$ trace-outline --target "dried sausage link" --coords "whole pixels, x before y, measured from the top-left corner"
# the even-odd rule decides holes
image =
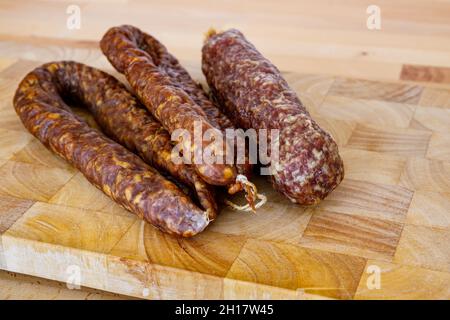
[[[135,39],[137,46],[150,55],[157,66],[163,72],[171,79],[173,84],[187,93],[198,106],[200,106],[205,113],[208,121],[215,127],[223,132],[227,129],[236,129],[231,121],[210,98],[203,89],[201,85],[194,80],[187,71],[172,54],[170,54],[165,46],[154,37],[132,26],[124,26],[120,28],[127,29],[135,35]],[[252,167],[250,164],[247,147],[244,162],[236,165],[238,173],[246,175],[248,179],[251,177]],[[236,187],[233,193],[241,189]],[[113,61],[116,61],[113,56]]]
[[[302,204],[315,204],[328,195],[341,181],[344,175],[344,169],[342,160],[339,155],[338,148],[331,136],[319,127],[309,114],[298,98],[296,94],[288,85],[277,68],[270,61],[263,57],[251,43],[238,30],[232,29],[221,33],[210,32],[205,42],[202,51],[202,70],[213,93],[234,123],[243,128],[266,129],[278,129],[280,133],[279,138],[279,160],[276,166],[272,166],[271,178],[275,188],[288,197],[291,201]],[[271,142],[269,138],[269,148]]]
[[[98,104],[101,98],[90,92],[92,82],[105,80],[95,78],[91,68],[72,62],[58,62],[46,64],[33,70],[21,81],[14,97],[14,106],[25,127],[49,149],[65,159],[84,174],[89,181],[119,204],[167,233],[188,237],[201,232],[209,223],[208,213],[198,208],[179,188],[159,174],[156,170],[145,163],[136,155],[89,126],[86,122],[72,112],[69,106],[62,100],[70,98],[79,100],[86,105]],[[111,106],[114,106],[114,99],[110,99]]]
[[[179,72],[177,68],[165,68],[169,65],[175,65],[175,57],[165,54],[166,49],[157,42],[153,41],[144,41],[150,39],[138,29],[131,26],[112,27],[101,40],[101,49],[111,63],[119,72],[124,73],[134,91],[141,101],[170,134],[179,129],[183,129],[188,131],[191,137],[194,137],[194,125],[197,121],[201,126],[201,133],[210,130],[215,130],[222,125],[223,117],[213,116],[213,112],[207,106],[208,114],[196,102],[201,98],[197,93],[193,93],[194,88],[190,85],[186,86],[186,74],[169,74]],[[223,156],[223,164],[218,163],[210,164],[204,162],[196,163],[193,157],[196,170],[205,181],[213,185],[230,185],[234,183],[237,175],[236,168],[225,163],[226,141],[222,150],[214,150],[214,155]],[[191,138],[191,143],[185,142],[185,150],[190,147],[193,151],[192,155],[207,148],[210,142],[200,139],[201,141]],[[216,120],[209,120],[208,115]],[[180,78],[185,79],[179,83]]]

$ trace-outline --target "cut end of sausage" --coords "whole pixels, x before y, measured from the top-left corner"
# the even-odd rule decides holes
[[[202,210],[190,202],[185,196],[180,194],[178,197],[173,197],[161,196],[158,200],[151,203],[147,203],[146,214],[144,217],[147,221],[154,225],[158,228],[167,233],[184,237],[191,237],[203,231],[207,227],[210,222],[209,216],[209,212]]]

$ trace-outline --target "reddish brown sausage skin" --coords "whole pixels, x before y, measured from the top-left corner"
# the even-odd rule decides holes
[[[152,58],[159,70],[169,77],[174,85],[186,92],[189,96],[204,112],[209,123],[221,131],[228,129],[234,129],[233,123],[230,120],[211,100],[201,86],[190,75],[187,71],[172,54],[170,54],[164,45],[151,35],[147,34],[132,26],[121,26],[110,30],[108,34],[115,34],[127,31],[133,33],[135,38],[137,47],[148,53]],[[252,169],[247,156],[245,163],[236,165],[238,173],[243,174],[250,178]],[[117,64],[120,70],[121,65],[116,56],[110,55],[110,58],[113,65]]]
[[[14,106],[25,127],[48,148],[65,159],[83,173],[90,182],[118,203],[165,232],[187,237],[192,236],[202,231],[209,223],[208,214],[195,206],[187,196],[172,183],[164,178],[155,170],[125,148],[109,139],[75,115],[61,97],[75,98],[87,105],[94,103],[97,97],[91,94],[90,80],[92,81],[91,68],[71,62],[48,63],[29,73],[21,82],[14,97]]]
[[[205,183],[195,171],[191,165],[182,164],[176,164],[171,161],[172,143],[169,134],[125,87],[122,83],[110,75],[99,70],[82,64],[66,62],[64,68],[65,72],[59,76],[66,77],[65,81],[75,78],[83,82],[79,86],[85,86],[86,91],[82,98],[89,101],[83,104],[88,108],[96,121],[109,137],[136,153],[146,162],[161,172],[171,175],[175,180],[188,186],[195,190],[196,196],[204,210],[208,211],[211,220],[215,219],[218,209],[214,197],[213,187]]]
[[[247,41],[240,31],[232,29],[218,34],[211,33],[205,42],[202,52],[202,68],[212,91],[229,117],[234,121],[236,125],[243,128],[266,129],[278,129],[280,133],[279,164],[271,171],[274,187],[294,202],[302,204],[315,204],[326,197],[341,181],[344,175],[343,163],[339,155],[338,148],[331,136],[319,127],[309,114],[298,98],[296,94],[288,85],[277,68],[260,54],[252,44]]]
[[[143,103],[163,126],[167,130],[171,133],[178,129],[188,130],[192,138],[194,134],[194,126],[196,122],[201,124],[201,132],[208,130],[219,130],[208,119],[206,112],[195,102],[203,97],[197,96],[197,92],[190,96],[194,88],[190,85],[186,85],[186,74],[175,74],[180,72],[176,65],[177,61],[173,57],[166,54],[165,48],[152,38],[144,34],[138,29],[131,26],[122,26],[109,29],[101,41],[101,49],[111,63],[119,72],[124,73],[135,93]],[[235,182],[237,171],[233,165],[214,163],[215,164],[199,163],[194,162],[196,170],[205,181],[213,185],[229,185]],[[194,152],[204,150],[208,147],[210,141],[198,141],[193,140],[191,145],[185,145],[186,147],[191,146]],[[225,150],[215,150],[217,155],[223,154]],[[216,116],[217,121],[222,120]],[[177,83],[181,79],[183,83]]]

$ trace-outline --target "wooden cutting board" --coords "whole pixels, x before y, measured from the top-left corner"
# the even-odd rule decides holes
[[[449,92],[421,86],[288,73],[286,77],[316,118],[337,140],[345,163],[346,179],[319,207],[307,208],[292,204],[271,189],[270,184],[261,178],[256,179],[260,190],[268,196],[269,202],[255,215],[225,209],[214,223],[202,234],[192,239],[178,239],[165,235],[121,208],[87,182],[81,174],[48,151],[23,128],[11,105],[14,88],[20,77],[8,76],[12,70],[27,69],[30,63],[20,60],[2,72],[1,82],[0,153],[3,163],[0,169],[0,224],[1,238],[0,265],[3,269],[61,281],[73,280],[79,269],[82,285],[137,297],[160,298],[395,298],[403,297],[450,298],[450,111],[448,103]]]
[[[341,185],[319,206],[307,208],[292,204],[274,191],[264,179],[256,178],[260,190],[268,196],[268,203],[255,214],[223,210],[217,220],[203,233],[191,239],[179,239],[163,234],[120,207],[87,182],[81,174],[47,150],[24,129],[12,106],[12,96],[20,79],[41,61],[0,58],[0,269],[61,281],[76,281],[78,274],[82,286],[148,299],[181,298],[209,299],[260,298],[306,299],[313,298],[361,299],[372,298],[450,298],[450,90],[409,82],[383,82],[285,71],[286,78],[319,123],[335,137],[345,164],[346,176]],[[70,52],[80,60],[114,73],[98,51],[90,48],[89,60],[84,58],[82,45]],[[420,68],[405,66],[402,75],[405,79],[420,72]],[[13,48],[18,52],[24,49],[20,43]],[[443,69],[437,72],[444,75],[449,70]],[[195,76],[200,77],[197,65]]]

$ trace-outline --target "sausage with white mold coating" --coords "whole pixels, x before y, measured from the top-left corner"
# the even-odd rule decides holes
[[[233,29],[219,33],[209,32],[202,50],[202,70],[214,95],[227,115],[237,127],[260,129],[279,129],[279,162],[272,170],[271,176],[274,187],[293,202],[306,205],[315,204],[326,197],[344,178],[344,166],[337,145],[330,135],[318,126],[276,67],[268,60],[237,30]]]

